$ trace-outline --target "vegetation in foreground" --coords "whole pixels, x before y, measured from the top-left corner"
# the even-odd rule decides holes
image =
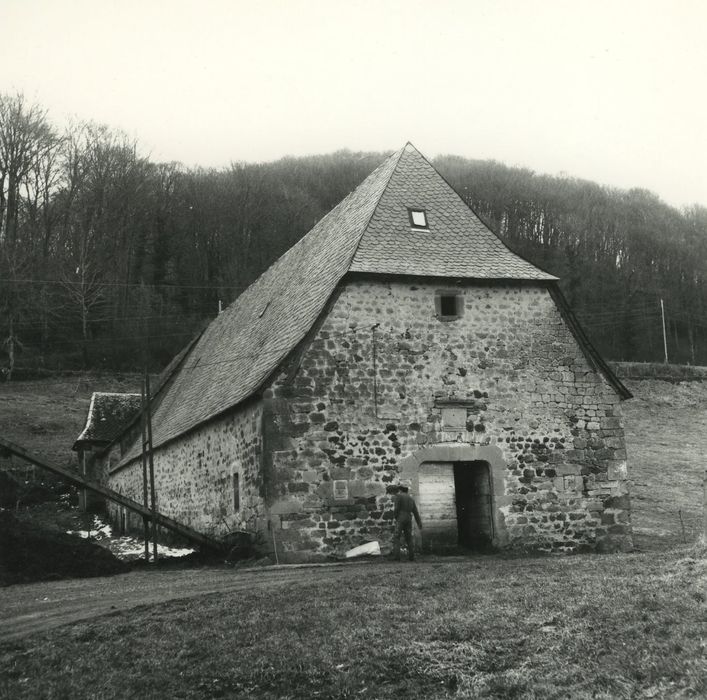
[[[485,556],[464,561],[356,567],[322,583],[258,588],[256,578],[249,592],[176,602],[102,618],[0,646],[0,696],[16,698],[58,697],[281,698],[517,697],[540,698],[704,697],[707,693],[707,609],[705,605],[706,553],[693,548],[661,557],[647,554],[513,559]]]
[[[79,577],[104,576],[128,571],[128,566],[117,558],[107,549],[90,540],[77,537],[55,529],[37,527],[35,522],[26,522],[17,518],[9,511],[0,509],[0,586],[42,580]]]

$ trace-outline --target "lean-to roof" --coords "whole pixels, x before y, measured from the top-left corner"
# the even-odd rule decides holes
[[[123,393],[93,392],[85,426],[73,445],[74,449],[78,449],[82,443],[107,444],[120,435],[123,429],[134,417],[140,409],[141,403],[141,394]]]

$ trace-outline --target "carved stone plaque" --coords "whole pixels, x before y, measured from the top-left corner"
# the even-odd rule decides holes
[[[335,500],[347,500],[349,497],[348,484],[348,480],[333,480],[333,495]]]

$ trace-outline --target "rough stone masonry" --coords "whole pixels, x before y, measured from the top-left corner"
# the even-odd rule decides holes
[[[493,545],[571,552],[580,548],[625,549],[631,547],[625,449],[617,395],[601,374],[591,368],[544,286],[528,284],[461,284],[448,289],[433,283],[382,282],[366,278],[346,284],[307,346],[265,393],[265,410],[270,426],[265,443],[270,506],[284,550],[325,554],[352,546],[367,538],[390,540],[391,489],[403,476],[412,480],[424,522],[426,515],[419,482],[420,466],[429,463],[485,461],[492,472]],[[458,318],[441,322],[435,300],[442,294],[457,295],[461,300]]]
[[[157,451],[155,458],[160,511],[203,531],[221,535],[242,527],[258,533],[263,548],[276,548],[280,562],[322,559],[373,538],[388,546],[392,535],[392,492],[401,479],[411,480],[425,527],[419,546],[429,551],[445,551],[459,546],[452,476],[453,465],[481,465],[488,471],[488,522],[482,527],[491,547],[554,551],[625,550],[631,547],[625,448],[618,396],[601,373],[592,368],[543,283],[462,282],[447,288],[436,282],[389,280],[353,275],[336,292],[320,321],[258,396]],[[111,487],[140,499],[141,467],[138,460],[111,470]],[[457,298],[456,316],[442,319],[438,300],[444,295]],[[116,446],[111,461],[119,462]]]
[[[317,559],[374,538],[388,545],[391,535],[391,491],[403,476],[412,480],[424,523],[426,515],[419,484],[419,470],[426,464],[485,461],[492,472],[493,546],[561,551],[627,549],[631,546],[625,451],[618,397],[599,372],[592,369],[547,292],[540,284],[483,285],[468,283],[448,289],[436,285],[360,280],[347,283],[340,291],[320,325],[263,393],[263,399],[239,408],[155,453],[159,510],[197,528],[219,534],[244,526],[261,533],[262,543],[276,542],[282,561]],[[141,472],[137,460],[112,473],[112,487],[134,498],[140,498]],[[461,298],[459,318],[441,322],[434,301],[444,291]],[[457,546],[455,535],[434,543],[434,549]]]
[[[625,448],[618,396],[600,373],[593,369],[562,319],[548,291],[541,285],[528,283],[483,284],[467,282],[447,288],[431,283],[384,282],[366,278],[349,280],[335,296],[323,319],[258,398],[162,448],[155,456],[159,510],[203,531],[220,534],[243,527],[260,533],[261,545],[277,547],[280,561],[317,560],[374,538],[388,546],[392,532],[392,491],[401,478],[411,479],[424,523],[427,515],[419,477],[427,464],[486,463],[490,472],[491,546],[555,551],[624,550],[631,546]],[[139,500],[142,473],[138,459],[111,472],[110,486]],[[447,535],[419,545],[436,551],[457,547],[455,522],[447,522]],[[439,294],[458,296],[458,317],[440,320]]]
[[[392,493],[401,481],[409,482],[425,525],[416,545],[425,551],[525,548],[559,551],[628,549],[631,545],[626,465],[619,401],[631,396],[587,340],[563,298],[555,277],[513,253],[493,234],[415,147],[408,143],[378,167],[203,330],[166,369],[153,402],[153,436],[158,510],[207,534],[218,536],[247,529],[282,562],[325,558],[375,538],[386,548],[392,536]],[[96,469],[113,487],[141,500],[140,436],[124,434]]]

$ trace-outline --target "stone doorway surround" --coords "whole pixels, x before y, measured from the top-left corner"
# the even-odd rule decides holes
[[[399,462],[401,480],[410,480],[412,494],[417,500],[419,496],[419,477],[420,465],[426,462],[474,462],[481,461],[488,462],[492,488],[492,513],[494,536],[492,545],[497,548],[502,548],[507,545],[508,539],[503,512],[504,507],[511,504],[511,498],[505,494],[505,474],[507,466],[500,448],[490,445],[473,445],[462,443],[444,443],[435,445],[428,445]],[[416,527],[415,536],[418,547],[421,543],[420,531]]]

